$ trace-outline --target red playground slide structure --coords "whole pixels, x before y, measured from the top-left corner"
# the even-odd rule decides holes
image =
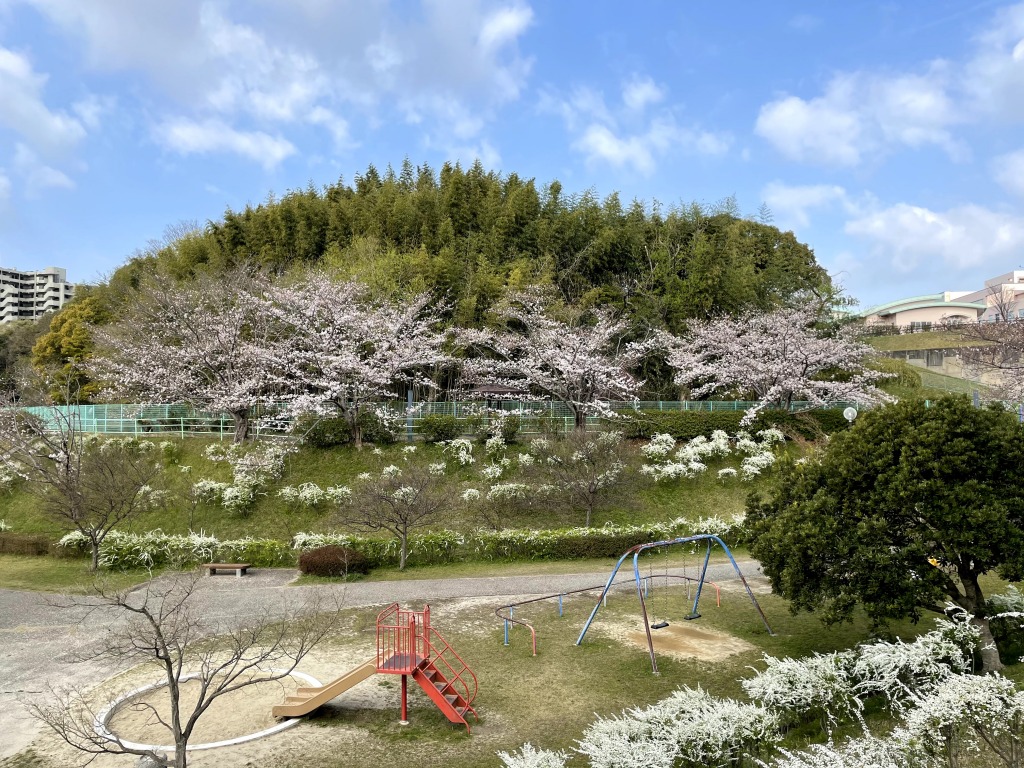
[[[401,722],[408,722],[407,689],[409,676],[422,688],[450,722],[465,725],[469,733],[468,715],[478,719],[472,703],[479,691],[476,676],[438,631],[431,626],[429,605],[421,611],[402,610],[396,602],[380,613],[376,621],[377,656],[324,686],[299,689],[282,704],[273,708],[274,717],[294,717],[308,714],[358,683],[377,673],[401,675]]]

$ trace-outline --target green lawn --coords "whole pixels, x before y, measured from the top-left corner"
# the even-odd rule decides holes
[[[888,351],[915,350],[958,347],[969,344],[977,346],[977,342],[966,342],[958,334],[940,331],[933,331],[919,333],[869,337],[866,340],[869,345],[881,351]]]
[[[89,571],[88,561],[80,558],[69,559],[39,556],[0,555],[0,588],[53,592],[76,593],[88,591],[95,582],[97,575]],[[149,571],[117,572],[103,571],[98,577],[104,585],[118,590],[145,582],[150,576]]]

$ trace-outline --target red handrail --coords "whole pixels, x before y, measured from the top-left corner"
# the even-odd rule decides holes
[[[428,626],[429,638],[433,638],[434,642],[427,638],[424,638],[429,649],[433,652],[432,662],[437,668],[441,662],[451,673],[451,678],[441,670],[449,685],[454,687],[457,680],[464,692],[461,695],[465,702],[468,709],[472,710],[471,704],[478,692],[478,682],[475,674],[438,631]],[[458,669],[445,657],[449,653],[459,665]],[[463,677],[467,672],[469,676],[469,680]]]

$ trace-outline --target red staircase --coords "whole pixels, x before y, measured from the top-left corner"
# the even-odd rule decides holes
[[[479,719],[471,704],[479,691],[476,676],[438,631],[430,625],[430,610],[428,605],[421,611],[401,610],[397,603],[380,612],[377,619],[377,672],[402,675],[402,720],[407,722],[407,677],[411,676],[427,694],[450,722],[465,725],[469,733],[468,715]]]

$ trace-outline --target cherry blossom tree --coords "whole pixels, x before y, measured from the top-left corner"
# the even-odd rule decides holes
[[[465,360],[463,375],[466,382],[526,391],[523,397],[563,402],[573,412],[575,428],[584,432],[588,415],[611,415],[606,400],[611,399],[633,399],[643,383],[628,372],[659,345],[655,338],[627,342],[628,324],[603,308],[586,311],[566,307],[559,317],[549,310],[544,294],[536,290],[513,295],[497,306],[496,313],[506,330],[466,330],[459,335],[465,346],[484,353]]]
[[[832,334],[823,333],[817,326],[822,317],[814,308],[783,308],[769,313],[720,318],[691,324],[687,337],[670,342],[668,362],[676,371],[675,383],[690,387],[693,397],[703,397],[723,391],[739,395],[752,393],[759,402],[746,413],[745,422],[751,422],[761,409],[772,406],[787,408],[796,399],[806,400],[818,407],[846,400],[870,405],[892,399],[874,386],[885,374],[865,368],[864,359],[874,350],[856,340],[852,327],[843,328]]]
[[[159,403],[185,403],[200,409],[228,412],[233,418],[235,443],[246,439],[255,408],[272,400],[272,380],[263,355],[270,346],[274,329],[254,275],[242,268],[220,278],[181,284],[159,274],[148,277],[135,292],[124,315],[117,322],[96,329],[97,349],[90,366],[93,377],[105,381],[108,394]]]
[[[443,349],[446,336],[435,328],[440,320],[436,311],[429,308],[429,295],[423,294],[405,302],[371,302],[366,287],[354,282],[338,283],[324,274],[315,271],[291,286],[272,286],[268,291],[274,324],[280,327],[279,342],[266,348],[264,358],[291,413],[342,414],[350,426],[356,447],[362,444],[360,417],[370,402],[402,397],[404,387],[412,384],[433,387],[435,382],[425,373],[430,367],[445,364],[450,359]]]

